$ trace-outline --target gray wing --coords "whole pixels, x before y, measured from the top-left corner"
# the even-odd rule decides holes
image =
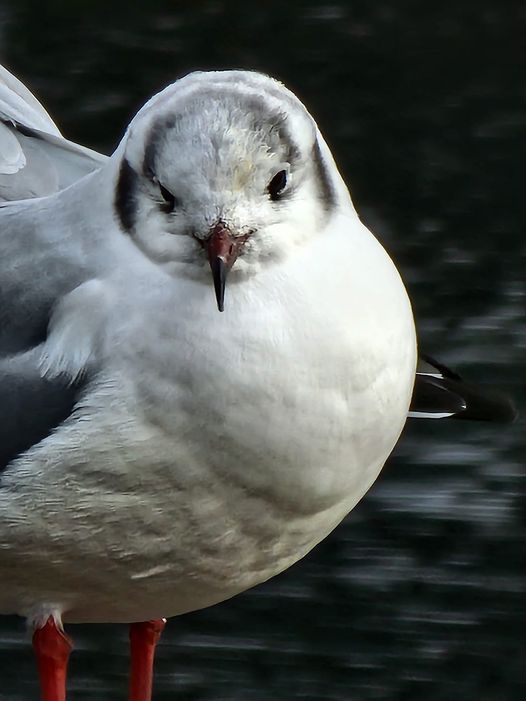
[[[0,474],[12,460],[52,433],[54,429],[69,417],[82,390],[83,381],[71,384],[63,378],[46,379],[41,376],[38,366],[38,349],[23,355],[0,360]]]
[[[10,201],[45,196],[63,189],[104,164],[108,157],[65,139],[44,108],[25,86],[0,65],[0,201]]]
[[[16,215],[25,203],[21,202],[0,210],[0,473],[15,458],[53,432],[71,413],[88,376],[82,373],[80,381],[72,383],[70,378],[61,375],[50,377],[44,376],[41,363],[43,347],[47,339],[52,315],[58,301],[90,277],[90,272],[78,261],[67,255],[68,249],[59,256],[51,245],[38,247],[36,239],[28,235],[24,225]],[[8,245],[20,242],[18,249]],[[9,210],[15,210],[13,218]],[[35,204],[28,200],[27,205]]]
[[[49,320],[56,301],[90,277],[86,256],[76,249],[70,236],[60,243],[47,241],[41,235],[38,216],[27,215],[39,203],[28,200],[57,192],[105,164],[106,157],[64,139],[55,124],[40,103],[14,76],[0,66],[0,202],[11,201],[8,205],[0,205],[0,473],[15,458],[49,435],[69,417],[86,381],[86,376],[74,383],[64,377],[43,377],[40,364],[42,346],[47,337]],[[40,215],[48,218],[53,212],[45,210]]]
[[[93,276],[89,261],[76,248],[74,237],[70,236],[61,241],[56,238],[48,240],[43,236],[37,215],[26,216],[36,207],[47,220],[52,214],[53,201],[57,198],[53,197],[43,199],[22,201],[0,207],[0,472],[15,458],[48,435],[68,417],[82,388],[82,383],[73,384],[65,377],[44,377],[41,365],[42,349],[47,340],[52,316],[58,302]],[[45,208],[41,208],[42,203],[50,204]]]
[[[42,351],[49,332],[49,323],[57,301],[79,286],[89,275],[89,271],[66,255],[53,258],[51,251],[33,250],[32,242],[25,231],[17,231],[7,227],[6,212],[0,209],[0,239],[2,252],[0,270],[0,473],[14,459],[54,431],[71,413],[88,376],[83,373],[80,381],[72,383],[70,379],[61,375],[50,377],[44,376],[41,365]],[[13,243],[17,238],[28,245],[18,250],[6,246],[6,240]],[[23,203],[9,206],[18,210]],[[30,252],[27,256],[20,255],[24,249]],[[6,235],[18,233],[18,237]]]

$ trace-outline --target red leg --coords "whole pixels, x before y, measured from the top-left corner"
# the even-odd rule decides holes
[[[36,629],[33,635],[33,647],[36,655],[41,688],[41,695],[42,701],[66,701],[66,680],[68,659],[72,648],[72,642],[57,625],[52,617],[49,617],[44,626]]]
[[[166,624],[166,619],[158,619],[145,622],[131,624],[130,629],[131,661],[129,692],[129,701],[150,701],[152,696],[153,666],[156,645]]]

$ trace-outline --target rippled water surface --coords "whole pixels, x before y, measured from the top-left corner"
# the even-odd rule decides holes
[[[503,388],[525,403],[525,285],[526,7],[522,2],[489,0],[433,3],[411,1],[250,3],[242,2],[146,3],[52,2],[0,1],[0,59],[35,90],[69,137],[110,152],[133,113],[151,94],[191,68],[252,67],[278,76],[302,97],[317,118],[349,183],[357,208],[394,257],[408,285],[414,304],[422,346],[475,380]],[[507,701],[526,699],[526,498],[524,421],[507,428],[447,422],[410,424],[378,483],[335,533],[299,564],[280,577],[222,605],[171,621],[159,650],[156,699],[212,700]],[[71,699],[125,699],[127,664],[127,631],[123,626],[74,627],[76,650],[71,663]],[[0,700],[37,699],[36,675],[23,621],[4,618],[0,623]]]

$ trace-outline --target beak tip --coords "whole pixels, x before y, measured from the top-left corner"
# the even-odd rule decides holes
[[[214,284],[214,287],[217,305],[219,312],[224,312],[224,303],[226,280],[228,269],[221,257],[217,257],[215,261],[211,261],[211,266]]]

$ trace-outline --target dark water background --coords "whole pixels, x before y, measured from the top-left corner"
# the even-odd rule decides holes
[[[236,2],[41,2],[0,0],[0,59],[35,91],[69,137],[110,152],[136,109],[166,83],[194,68],[241,67],[260,69],[283,79],[308,105],[333,148],[364,220],[375,230],[400,267],[413,299],[422,345],[475,380],[508,390],[524,407],[526,330],[525,316],[526,4],[516,1],[478,0],[260,3]],[[156,698],[189,700],[518,701],[526,698],[526,479],[523,420],[510,428],[447,422],[411,423],[377,484],[337,531],[300,563],[280,577],[227,603],[171,621],[158,654]],[[71,699],[125,699],[128,637],[124,626],[73,627],[77,650],[71,660]],[[0,623],[0,700],[37,699],[36,675],[23,621],[3,618]]]

